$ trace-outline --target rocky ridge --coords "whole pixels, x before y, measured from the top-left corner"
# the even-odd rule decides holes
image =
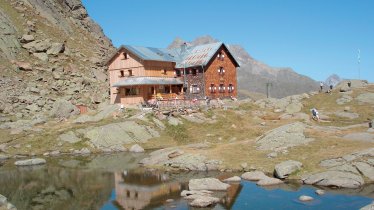
[[[105,72],[106,68],[104,63],[108,56],[115,50],[111,42],[104,34],[101,28],[90,18],[80,0],[65,0],[61,1],[53,0],[40,1],[36,0],[5,0],[0,3],[0,59],[1,65],[0,88],[4,91],[0,92],[0,113],[15,115],[18,119],[49,112],[53,107],[56,100],[61,99],[75,105],[85,105],[89,107],[94,107],[108,99],[107,77]]]

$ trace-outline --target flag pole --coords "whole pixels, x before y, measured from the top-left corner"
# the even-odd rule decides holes
[[[360,61],[361,63],[360,58],[360,49],[358,49],[358,75],[359,77],[358,78],[360,79]]]

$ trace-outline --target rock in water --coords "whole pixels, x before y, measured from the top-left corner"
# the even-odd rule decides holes
[[[245,180],[254,181],[258,181],[269,177],[267,176],[261,171],[253,171],[251,172],[247,172],[241,175],[241,178]]]
[[[314,192],[318,195],[324,195],[325,193],[325,191],[320,189],[319,189]]]
[[[132,146],[131,147],[129,151],[132,152],[137,153],[141,153],[145,151],[140,145],[136,144]]]
[[[31,159],[16,161],[15,164],[17,166],[22,166],[37,165],[46,164],[46,160],[41,158],[34,158],[36,159]]]
[[[302,180],[305,184],[309,184],[323,186],[332,187],[353,188],[358,188],[364,184],[364,181],[361,176],[349,172],[337,171],[325,171],[327,172],[316,173],[318,174],[313,174],[303,178]]]
[[[240,182],[241,180],[242,179],[238,176],[235,176],[228,178],[222,181],[227,182]]]
[[[311,201],[315,199],[314,198],[310,196],[303,195],[299,197],[299,200],[305,202]]]
[[[365,206],[359,209],[362,210],[373,210],[374,208],[374,202],[372,202],[372,203]]]
[[[270,177],[267,177],[267,178],[259,180],[256,184],[260,186],[268,186],[282,184],[283,182],[282,180]]]
[[[228,184],[224,183],[219,180],[215,178],[204,178],[200,179],[191,179],[189,182],[189,190],[206,190],[221,191],[226,190],[231,186]]]
[[[193,200],[190,204],[191,205],[189,206],[202,208],[210,206],[219,202],[219,199],[215,197],[205,196],[201,196]]]
[[[297,161],[289,160],[276,165],[274,171],[275,176],[282,179],[286,178],[291,174],[301,169],[302,165],[303,164]]]

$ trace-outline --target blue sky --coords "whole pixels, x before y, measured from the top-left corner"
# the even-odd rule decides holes
[[[274,67],[291,67],[297,72],[311,77],[316,80],[324,80],[331,74],[335,73],[344,78],[358,78],[357,50],[361,50],[361,78],[374,82],[374,0],[236,0],[191,0],[187,1],[167,0],[82,0],[90,16],[101,25],[106,35],[111,39],[116,47],[122,44],[159,47],[167,47],[175,37],[180,37],[188,41],[203,35],[209,35],[226,43],[242,45],[252,57]]]

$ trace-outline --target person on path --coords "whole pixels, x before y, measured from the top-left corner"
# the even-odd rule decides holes
[[[320,82],[320,92],[324,91],[323,90],[323,86],[324,86],[323,82]]]
[[[316,108],[312,108],[314,109],[311,109],[312,115],[312,119],[316,120],[317,121],[321,120],[320,119],[318,111]]]

